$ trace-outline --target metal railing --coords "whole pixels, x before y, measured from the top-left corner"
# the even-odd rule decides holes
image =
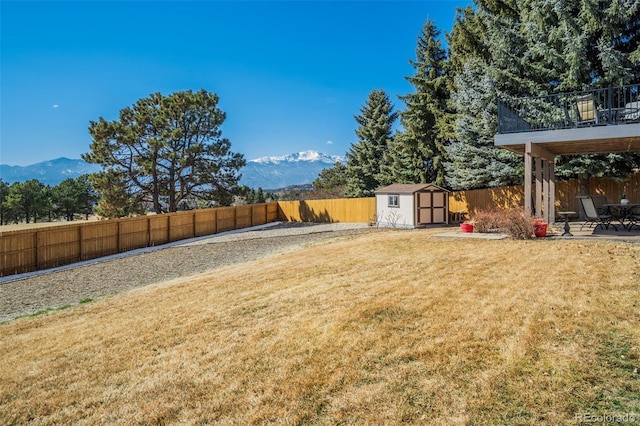
[[[506,100],[498,100],[498,134],[577,128],[588,126],[614,125],[640,122],[640,83],[622,86],[576,92],[562,93],[538,97],[517,98]]]

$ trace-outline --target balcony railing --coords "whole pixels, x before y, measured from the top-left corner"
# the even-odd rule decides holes
[[[640,122],[640,84],[632,84],[623,86],[577,92],[563,93],[539,97],[518,98],[510,100],[498,100],[498,134],[577,128],[591,126],[616,125]]]

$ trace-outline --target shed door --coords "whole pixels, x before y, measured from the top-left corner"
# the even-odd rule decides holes
[[[446,193],[442,192],[434,192],[431,191],[427,192],[422,192],[418,193],[417,202],[417,209],[418,225],[446,223],[447,212],[446,201]]]

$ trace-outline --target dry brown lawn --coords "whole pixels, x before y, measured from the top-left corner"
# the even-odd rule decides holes
[[[575,424],[576,415],[631,415],[640,420],[640,245],[589,241],[494,241],[432,238],[429,231],[391,231],[330,240],[301,250],[142,288],[49,314],[20,319],[0,325],[0,424],[265,424]]]

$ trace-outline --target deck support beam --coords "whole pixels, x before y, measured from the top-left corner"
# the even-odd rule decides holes
[[[537,146],[531,142],[525,143],[525,155],[524,204],[525,213],[538,216],[548,223],[553,223],[555,220],[555,165],[554,167],[555,156],[548,151],[541,147]],[[534,158],[535,160],[535,202],[532,192]]]
[[[531,142],[527,142],[525,148],[524,160],[525,164],[524,189],[524,204],[525,214],[532,215],[533,211],[532,200],[532,178],[533,156],[531,152]]]

